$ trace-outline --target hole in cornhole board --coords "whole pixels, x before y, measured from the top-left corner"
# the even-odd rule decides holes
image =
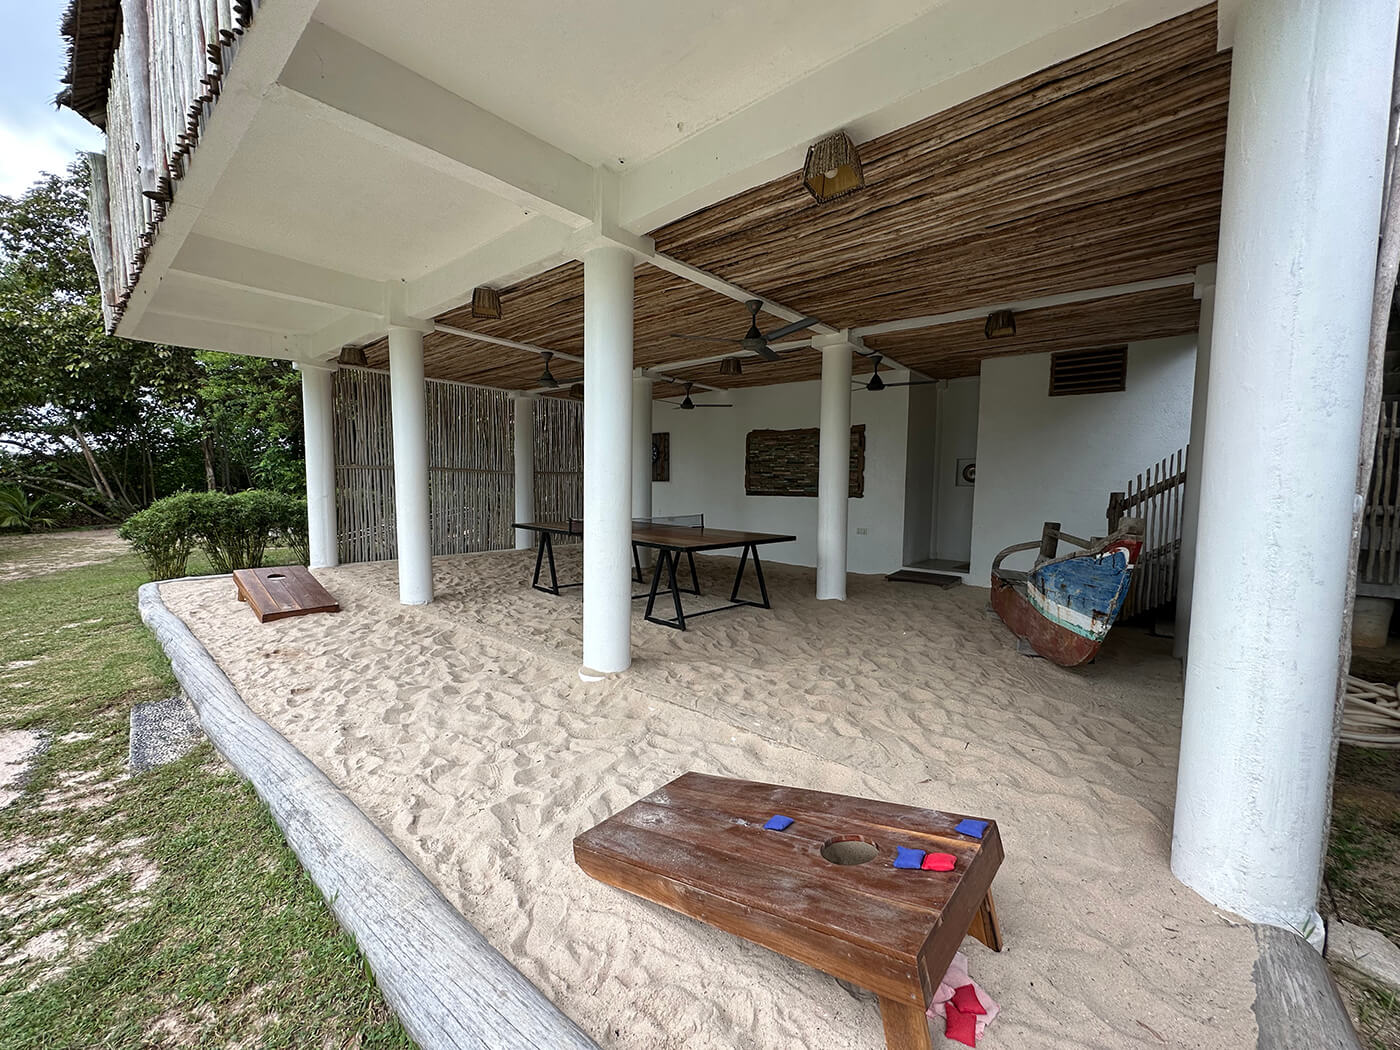
[[[279,573],[270,573],[266,575],[266,579],[273,580],[278,580],[286,578],[285,574]]]
[[[841,836],[827,840],[820,851],[822,858],[833,864],[845,866],[864,864],[874,859],[878,853],[878,846],[870,840],[857,836]]]

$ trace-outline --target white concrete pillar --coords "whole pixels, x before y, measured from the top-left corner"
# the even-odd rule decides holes
[[[630,631],[632,580],[631,541],[631,468],[634,260],[630,252],[616,246],[599,246],[584,254],[584,364],[586,391],[584,406],[584,549],[583,676],[624,671],[630,664]]]
[[[312,569],[338,566],[338,551],[334,446],[334,411],[333,368],[299,363],[295,366],[301,375],[310,563]]]
[[[631,515],[635,518],[644,518],[652,516],[652,483],[653,379],[638,375],[632,382],[632,438],[631,489]]]
[[[843,340],[821,347],[822,359],[819,446],[819,472],[817,522],[817,599],[845,600],[847,566],[852,353],[851,344]]]
[[[512,398],[514,433],[514,521],[529,522],[535,519],[535,397],[525,393],[515,393]],[[519,550],[528,550],[534,546],[534,534],[527,530],[515,530],[515,547]]]
[[[1333,752],[1334,710],[1384,163],[1399,0],[1253,0],[1241,11],[1234,46],[1197,545],[1172,857],[1172,872],[1209,901],[1253,920],[1303,930],[1313,921],[1322,865]]]
[[[1174,655],[1183,660],[1187,655],[1199,508],[1200,485],[1208,399],[1209,369],[1215,296],[1216,266],[1212,264],[1196,269],[1195,297],[1201,302],[1198,330],[1189,441],[1186,467],[1187,477],[1184,489],[1174,637]]]
[[[398,326],[389,329],[389,361],[394,467],[396,527],[400,600],[402,604],[416,605],[430,603],[434,594],[432,577],[424,366],[423,359],[423,332]]]

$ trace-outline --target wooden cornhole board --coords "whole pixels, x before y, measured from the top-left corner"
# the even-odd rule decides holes
[[[872,991],[879,997],[887,1045],[892,1050],[932,1050],[926,1009],[966,933],[999,952],[1002,943],[989,886],[1004,856],[997,826],[991,821],[980,841],[953,830],[964,816],[820,792],[690,773],[685,774],[574,839],[575,862],[591,876],[766,947]],[[892,868],[897,845],[955,855],[951,873]],[[822,855],[858,849],[861,842],[875,846],[874,857],[865,863],[835,864]],[[763,825],[777,813],[794,819],[784,832],[765,830]]]
[[[304,566],[296,565],[235,570],[232,574],[239,600],[247,602],[260,622],[315,613],[340,612],[339,604],[314,578]]]

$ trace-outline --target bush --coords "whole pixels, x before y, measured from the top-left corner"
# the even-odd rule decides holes
[[[126,520],[119,529],[119,535],[131,543],[154,580],[175,578],[185,575],[187,561],[195,542],[193,524],[195,494],[182,493],[159,500]]]
[[[228,573],[238,569],[262,567],[268,543],[275,538],[290,545],[304,564],[307,560],[309,542],[305,501],[271,491],[249,490],[233,494],[218,492],[182,493],[159,500],[124,523],[119,533],[133,544],[154,579],[166,579],[184,575],[188,556],[196,544],[204,551],[216,573]]]

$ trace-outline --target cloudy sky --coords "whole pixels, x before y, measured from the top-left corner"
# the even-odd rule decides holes
[[[60,91],[66,51],[58,27],[67,0],[0,0],[5,28],[0,34],[0,194],[14,196],[24,191],[43,171],[62,172],[78,150],[104,150],[102,133],[68,110],[56,111],[51,99]]]

